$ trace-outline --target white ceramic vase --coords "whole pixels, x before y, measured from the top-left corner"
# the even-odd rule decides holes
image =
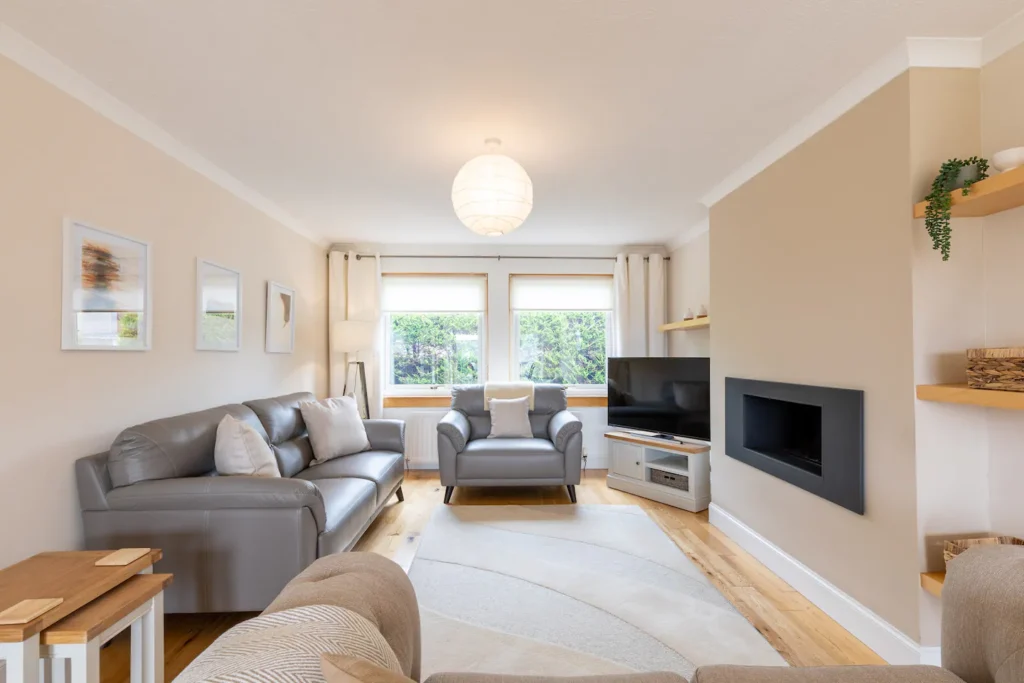
[[[1004,172],[1018,167],[1024,165],[1024,147],[1017,147],[1000,151],[993,155],[991,161],[994,168],[1001,172]]]

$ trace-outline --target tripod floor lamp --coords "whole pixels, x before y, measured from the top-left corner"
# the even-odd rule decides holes
[[[364,361],[358,359],[360,353],[374,350],[377,324],[371,321],[349,320],[336,322],[332,331],[332,347],[335,352],[348,354],[349,360],[346,367],[346,378],[343,395],[352,396],[356,400],[360,416],[364,419],[368,419],[368,400],[365,367]]]

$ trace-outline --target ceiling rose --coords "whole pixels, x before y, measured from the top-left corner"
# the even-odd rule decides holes
[[[477,234],[496,237],[515,231],[525,220],[532,210],[533,202],[533,184],[524,168],[509,157],[498,153],[502,141],[496,138],[490,138],[485,141],[489,153],[474,158],[465,164],[456,175],[452,189],[452,201],[456,215],[464,225]]]

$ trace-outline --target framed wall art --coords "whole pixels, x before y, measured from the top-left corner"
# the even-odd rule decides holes
[[[152,331],[150,245],[146,242],[68,219],[64,222],[62,328],[62,349],[73,350],[143,351],[151,348]]]
[[[273,353],[291,353],[294,349],[295,327],[295,291],[275,282],[268,282],[267,293],[266,320],[266,352]]]
[[[197,259],[196,306],[196,350],[240,351],[242,335],[242,278],[240,272],[224,267],[202,259]]]

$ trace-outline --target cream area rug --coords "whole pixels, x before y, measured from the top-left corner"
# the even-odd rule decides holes
[[[666,670],[691,678],[696,667],[711,664],[786,665],[783,659],[745,618],[713,587],[706,577],[638,506],[559,505],[555,506],[445,506],[436,510],[425,530],[410,572],[421,607],[423,635],[423,677],[444,670],[510,674],[581,675]]]

